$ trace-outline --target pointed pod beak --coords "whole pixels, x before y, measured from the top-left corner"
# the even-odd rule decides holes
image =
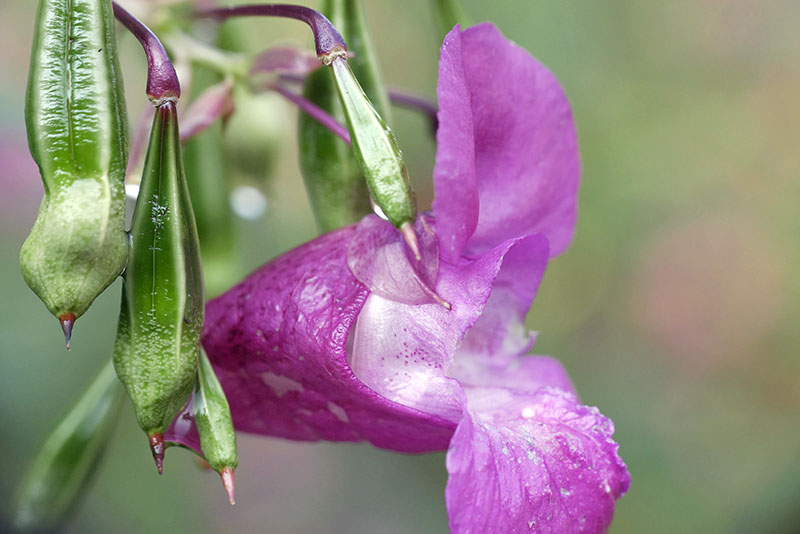
[[[227,467],[223,467],[220,472],[220,476],[228,497],[229,501],[231,505],[235,505],[234,486],[234,472],[233,468]]]
[[[65,337],[66,349],[70,351],[70,345],[73,326],[76,319],[75,313],[69,312],[67,313],[61,314],[58,318]]]
[[[163,436],[162,432],[155,432],[149,435],[149,442],[153,457],[159,474],[163,474],[164,445]]]

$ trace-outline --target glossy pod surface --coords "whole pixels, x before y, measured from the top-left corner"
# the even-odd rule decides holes
[[[181,158],[176,106],[174,102],[167,102],[158,107],[156,111],[139,194],[131,228],[131,257],[125,274],[123,296],[114,355],[115,367],[132,400],[139,425],[151,436],[162,433],[189,398],[194,384],[199,351],[199,338],[203,320],[203,281],[197,232]]]
[[[351,148],[329,130],[305,114],[301,114],[299,120],[300,164],[315,216],[321,231],[329,231],[355,222],[371,211],[369,203],[369,192],[361,169]],[[357,0],[328,0],[323,2],[322,11],[341,32],[348,45],[348,50],[352,56],[348,61],[362,88],[380,116],[389,121],[391,112],[361,5]],[[345,122],[346,118],[332,73],[327,69],[318,69],[307,76],[304,88],[304,97],[319,106],[341,122]]]
[[[355,159],[350,146],[328,129],[306,114],[300,113],[298,121],[298,138],[300,166],[317,225],[322,233],[354,223],[370,212],[369,193],[360,168]],[[328,69],[318,69],[307,75],[303,89],[304,97],[326,111],[340,122],[346,121],[332,74]],[[322,12],[338,29],[344,24],[343,0],[327,0],[322,3]]]
[[[20,262],[24,278],[53,314],[60,317],[65,314],[82,315],[93,301],[124,269],[128,249],[124,226],[124,181],[127,158],[127,121],[121,75],[117,58],[111,0],[41,0],[37,18],[26,100],[26,122],[30,151],[41,172],[45,193],[36,222],[21,251]]]
[[[230,409],[224,392],[207,357],[201,350],[201,354],[198,369],[198,378],[192,401],[192,412],[200,439],[203,455],[206,460],[213,469],[219,472],[226,468],[235,469],[238,464],[238,459],[236,441]]]
[[[393,133],[387,124],[376,111],[356,79],[347,61],[340,57],[333,60],[331,65],[341,101],[347,120],[355,156],[361,168],[375,203],[380,207],[388,220],[396,227],[415,221],[417,212],[415,196],[400,149]]]

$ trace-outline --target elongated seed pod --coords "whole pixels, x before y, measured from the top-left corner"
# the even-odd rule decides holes
[[[231,504],[234,504],[233,489],[233,473],[238,464],[238,457],[235,433],[229,405],[224,392],[206,355],[201,349],[197,381],[192,399],[192,412],[200,439],[203,454],[205,459],[212,468],[220,474],[227,491]]]
[[[127,132],[126,109],[116,50],[111,0],[40,0],[26,96],[26,122],[30,151],[40,170],[45,192],[35,224],[20,253],[20,265],[25,280],[52,313],[61,320],[68,338],[73,321],[82,315],[94,300],[124,269],[128,251],[124,222],[124,181],[127,158]]]
[[[361,169],[351,148],[329,130],[305,114],[300,114],[298,127],[300,150],[300,164],[315,216],[321,231],[328,231],[354,222],[370,211],[367,186]],[[357,0],[328,0],[323,3],[322,12],[341,32],[353,57],[348,62],[379,115],[389,122],[391,111],[361,5]],[[304,97],[316,104],[341,122],[346,120],[331,72],[326,69],[321,69],[309,74],[304,85]]]
[[[108,443],[110,432],[116,419],[123,391],[109,361],[75,405],[46,440],[24,478],[19,490],[13,517],[15,527],[21,531],[49,531],[58,527],[67,519],[96,471]]]
[[[392,122],[391,109],[387,90],[383,82],[382,75],[373,43],[369,31],[361,0],[334,0],[341,4],[341,21],[333,21],[335,26],[339,22],[339,28],[347,44],[348,50],[353,55],[347,61],[375,110],[387,124]]]
[[[355,222],[370,212],[369,193],[361,171],[348,145],[329,130],[304,113],[300,113],[298,119],[299,162],[307,192],[319,230],[323,233]],[[320,69],[309,74],[305,81],[303,92],[305,98],[316,104],[341,122],[345,120],[331,74],[327,69]]]
[[[131,227],[131,255],[124,278],[123,296],[114,355],[115,367],[132,400],[139,425],[149,436],[159,470],[163,452],[162,434],[190,396],[195,379],[199,348],[199,338],[203,320],[203,284],[198,237],[181,158],[177,113],[174,100],[161,103],[156,110],[138,198]]]
[[[183,146],[183,157],[186,173],[193,178],[188,184],[189,191],[196,216],[196,220],[204,269],[206,292],[211,296],[217,296],[232,286],[238,274],[238,257],[233,222],[233,215],[229,200],[230,192],[223,159],[223,138],[222,125],[217,121],[205,130],[188,140]],[[193,70],[192,92],[196,96],[219,80],[211,72],[196,66]]]
[[[415,221],[417,212],[415,196],[401,151],[391,130],[374,108],[356,79],[346,60],[342,57],[335,57],[331,63],[340,99],[346,116],[355,155],[363,172],[373,198],[390,222],[397,228],[408,227]]]
[[[301,112],[298,117],[299,162],[307,192],[319,230],[323,233],[355,222],[370,212],[369,193],[360,168],[349,146],[329,130],[306,114]],[[307,75],[303,89],[304,97],[326,111],[340,122],[346,121],[331,72],[327,69],[319,69]],[[324,0],[321,10],[337,28],[342,26],[344,13],[342,0]]]

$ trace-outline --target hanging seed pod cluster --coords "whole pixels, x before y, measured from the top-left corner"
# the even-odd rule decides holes
[[[198,106],[205,115],[192,122],[189,137],[211,126],[206,138],[195,138],[185,174],[179,123],[180,82],[164,46],[150,29],[112,0],[40,0],[27,94],[26,117],[30,150],[41,172],[45,193],[36,223],[21,250],[20,261],[25,280],[62,324],[69,345],[73,323],[117,277],[122,277],[122,292],[116,339],[109,362],[46,443],[25,480],[17,508],[17,523],[31,529],[57,528],[72,509],[101,458],[124,387],[139,425],[146,435],[159,473],[163,470],[165,451],[187,434],[197,437],[195,451],[220,475],[233,505],[233,481],[238,459],[231,409],[211,363],[201,348],[205,294],[200,236],[212,265],[235,265],[234,258],[214,256],[233,252],[233,214],[226,197],[230,185],[223,182],[225,129],[214,122],[233,113],[233,95],[253,92],[253,80],[225,60],[233,56],[178,35],[171,43],[190,43],[207,54],[191,70],[209,72],[229,85],[222,105]],[[421,259],[414,224],[417,214],[416,202],[401,151],[387,123],[389,102],[373,53],[360,4],[354,0],[326,0],[324,8],[353,44],[352,71],[344,38],[324,15],[303,6],[253,5],[194,12],[195,18],[225,19],[239,15],[288,17],[305,21],[314,31],[317,56],[324,68],[306,74],[302,96],[277,83],[271,87],[304,110],[299,127],[301,169],[320,230],[326,231],[356,222],[370,211],[371,204],[400,231],[412,254]],[[127,115],[115,37],[114,17],[142,44],[148,63],[146,95],[155,109],[140,178],[127,177],[138,191],[129,230],[125,228],[125,177],[129,149]],[[226,276],[215,276],[213,291],[221,291]],[[191,200],[201,211],[199,226]]]
[[[212,444],[208,461],[221,473],[232,503],[236,447],[228,404],[209,364],[198,370],[204,311],[204,287],[197,230],[182,161],[177,109],[180,88],[174,68],[156,36],[121,7],[108,0],[40,0],[27,93],[26,118],[30,150],[41,172],[45,193],[36,223],[19,254],[24,278],[63,326],[69,347],[72,324],[120,274],[123,278],[121,308],[113,354],[114,379],[111,362],[48,440],[27,475],[16,509],[19,528],[53,528],[68,514],[99,462],[116,412],[120,380],[132,402],[137,421],[146,434],[160,473],[164,455],[163,434],[196,390],[202,411],[204,441]],[[130,231],[125,230],[125,172],[128,154],[127,118],[114,27],[115,15],[144,46],[148,62],[147,95],[156,109]]]

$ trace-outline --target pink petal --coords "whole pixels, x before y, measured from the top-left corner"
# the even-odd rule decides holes
[[[548,259],[548,242],[542,235],[527,237],[529,245],[525,247],[517,247],[505,257],[502,269],[494,283],[491,296],[481,316],[467,334],[460,350],[466,359],[472,355],[482,355],[497,359],[497,363],[507,362],[509,357],[527,352],[533,346],[534,336],[526,330],[525,319],[542,279]]]
[[[235,426],[239,430],[297,440],[369,441],[379,447],[406,452],[421,452],[445,449],[455,427],[455,423],[388,400],[369,388],[354,375],[347,361],[345,348],[350,330],[368,295],[368,290],[349,271],[346,259],[348,244],[355,232],[355,227],[348,227],[322,236],[268,263],[223,296],[208,303],[203,342],[230,403]]]
[[[513,533],[533,532],[546,534],[605,532],[612,519],[615,502],[628,488],[631,477],[617,453],[618,445],[612,440],[613,424],[595,409],[578,404],[574,396],[558,390],[543,388],[531,393],[521,393],[489,388],[465,388],[469,407],[453,438],[447,456],[447,468],[450,475],[446,491],[451,533],[458,534],[494,532]]]
[[[210,87],[195,99],[183,115],[180,126],[182,143],[200,133],[220,118],[225,119],[235,110],[235,104],[233,98],[233,81],[225,80]]]
[[[461,32],[458,27],[449,33],[442,49],[438,90],[440,103],[437,160],[434,174],[436,199],[434,205],[444,257],[451,260],[465,249],[467,254],[480,254],[508,238],[541,232],[550,240],[550,255],[558,255],[569,245],[574,229],[580,166],[575,129],[569,104],[560,85],[552,74],[526,51],[504,38],[492,24],[484,23]]]
[[[475,161],[474,121],[462,55],[462,37],[458,26],[445,37],[441,52],[437,93],[439,103],[436,162],[434,170],[435,199],[432,206],[437,218],[437,230],[443,259],[456,264],[465,245],[477,227],[479,207],[478,188]]]
[[[424,304],[412,306],[371,293],[359,316],[354,338],[351,362],[352,370],[364,383],[386,398],[454,422],[461,420],[462,410],[459,385],[451,377],[450,368],[455,365],[454,358],[467,330],[475,324],[483,311],[496,279],[502,278],[507,261],[510,269],[522,259],[543,265],[547,260],[547,242],[541,235],[504,242],[477,259],[462,258],[457,266],[444,262],[440,264],[436,291],[453,306],[449,311],[438,304]],[[533,274],[542,270],[532,266]],[[539,282],[535,274],[530,279]]]
[[[374,215],[370,215],[362,219],[358,224],[354,235],[348,246],[347,257],[348,265],[353,275],[373,293],[394,301],[406,304],[419,304],[435,302],[431,293],[436,283],[439,266],[439,254],[437,237],[421,215],[415,226],[421,250],[422,261],[416,261],[397,230],[389,223]]]
[[[313,52],[290,46],[277,46],[265,50],[258,54],[254,60],[249,71],[250,76],[264,73],[286,74],[298,76],[304,76],[323,66],[318,57]]]
[[[503,357],[498,363],[498,359],[474,356],[469,358],[459,356],[456,360],[456,364],[450,371],[450,375],[454,378],[463,386],[475,386],[503,388],[520,392],[531,392],[543,387],[550,387],[577,395],[576,391],[563,365],[557,359],[547,356],[516,355],[509,359]]]

